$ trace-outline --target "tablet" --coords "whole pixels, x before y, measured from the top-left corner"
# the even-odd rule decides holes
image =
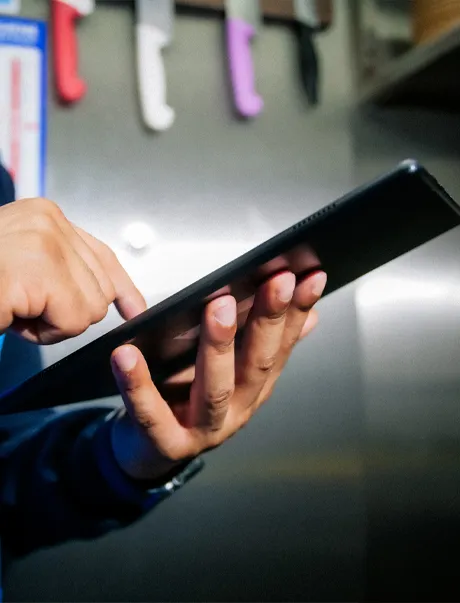
[[[293,271],[299,278],[320,268],[328,274],[325,296],[384,264],[455,227],[460,223],[460,208],[426,169],[413,160],[406,160],[389,173],[330,204],[205,277],[67,356],[3,395],[0,401],[0,413],[10,413],[108,397],[118,393],[110,366],[110,354],[117,346],[129,342],[139,347],[146,357],[153,379],[158,383],[194,362],[199,339],[200,321],[205,304],[219,295],[230,293],[235,296],[238,306],[238,338],[242,332],[257,286],[266,278],[285,269]]]

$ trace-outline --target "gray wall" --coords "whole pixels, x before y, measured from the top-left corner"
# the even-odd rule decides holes
[[[460,497],[458,491],[460,471],[460,315],[458,311],[460,298],[460,233],[457,229],[368,276],[357,289],[356,294],[366,428],[366,452],[364,456],[367,526],[366,545],[367,597],[382,600],[459,600],[458,579],[460,528]],[[429,168],[456,199],[460,199],[459,157],[460,121],[458,116],[395,109],[362,112],[353,119],[353,153],[356,163],[356,176],[359,181],[368,178],[393,164],[395,156],[415,156]]]
[[[455,468],[445,460],[458,443],[455,409],[458,381],[454,360],[459,354],[453,334],[459,326],[455,312],[431,307],[429,337],[426,332],[426,317],[414,326],[406,312],[422,310],[417,302],[386,317],[355,304],[356,287],[348,287],[321,303],[321,325],[308,341],[299,345],[271,401],[242,433],[208,456],[206,470],[176,496],[133,527],[89,543],[74,543],[40,552],[14,564],[7,575],[8,600],[86,601],[207,600],[353,600],[394,592],[394,578],[419,547],[416,533],[406,540],[412,548],[401,560],[398,530],[410,527],[414,509],[441,510],[448,521],[446,501],[456,501],[452,488]],[[238,122],[231,114],[224,59],[222,22],[217,18],[182,15],[176,21],[176,38],[166,58],[171,103],[179,116],[173,129],[159,136],[145,131],[140,121],[136,95],[132,4],[99,2],[95,14],[81,25],[82,71],[88,80],[89,94],[81,104],[68,110],[51,105],[48,196],[58,201],[71,218],[113,245],[151,303],[213,268],[213,262],[228,259],[408,155],[425,158],[447,184],[455,182],[457,120],[420,118],[382,113],[357,115],[352,108],[345,2],[337,2],[336,26],[319,40],[324,72],[323,104],[313,111],[307,107],[297,75],[295,39],[287,26],[266,26],[254,45],[257,79],[267,107],[262,117],[251,123]],[[151,256],[131,257],[120,241],[121,228],[133,218],[150,222],[159,236]],[[428,263],[436,280],[438,264],[454,275],[458,232],[411,257],[422,271]],[[410,378],[418,387],[408,406],[406,371],[395,372],[408,353],[394,333],[394,314],[426,352]],[[103,324],[81,339],[47,351],[44,359],[47,364],[116,323],[112,313]],[[45,16],[46,3],[22,0],[28,14]],[[415,270],[411,258],[393,263],[402,276]],[[403,598],[409,599],[417,583],[409,574]],[[449,357],[449,386],[445,389],[442,368]],[[430,389],[419,378],[429,365]],[[438,437],[426,445],[434,420]],[[209,249],[218,242],[219,255],[210,256]],[[167,254],[171,247],[181,250],[172,260]],[[403,425],[419,424],[419,430],[399,429]],[[426,409],[423,423],[418,420],[420,408]],[[420,406],[412,405],[414,395],[420,397]],[[438,345],[449,334],[449,346]]]

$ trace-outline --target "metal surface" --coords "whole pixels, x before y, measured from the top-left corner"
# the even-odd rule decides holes
[[[205,471],[179,493],[133,527],[87,543],[72,543],[37,553],[13,565],[6,577],[6,599],[12,601],[317,600],[441,600],[450,583],[453,555],[440,540],[458,541],[458,397],[460,391],[457,305],[418,295],[387,310],[355,309],[355,291],[348,287],[320,303],[321,323],[317,331],[296,350],[271,401],[242,433],[208,456]],[[69,217],[113,245],[150,302],[169,294],[213,268],[408,155],[425,161],[458,198],[459,120],[408,114],[351,115],[350,108],[350,73],[343,3],[337,2],[336,27],[318,40],[324,68],[324,103],[312,113],[307,108],[297,75],[294,40],[289,28],[268,27],[254,50],[267,107],[262,118],[249,124],[232,119],[228,106],[220,21],[184,15],[176,20],[176,52],[167,59],[171,96],[181,118],[170,132],[159,137],[143,131],[136,102],[131,4],[98,4],[96,12],[81,27],[82,63],[90,85],[88,97],[74,110],[50,107],[49,196],[59,202]],[[424,281],[426,270],[437,287],[458,280],[458,231],[373,275],[392,279],[395,292],[400,282]],[[149,223],[156,236],[147,255],[128,249],[122,235],[130,222]],[[53,361],[82,343],[74,342],[46,349],[44,363]],[[112,312],[104,323],[85,336],[90,339],[118,321]],[[29,1],[29,14],[46,14],[46,2]]]
[[[367,567],[366,596],[368,600],[459,601],[458,579],[460,528],[460,498],[458,485],[460,478],[460,323],[459,305],[460,267],[459,261],[460,233],[458,229],[368,276],[356,290],[358,324],[366,417],[366,425],[363,457],[367,506],[366,562]],[[389,166],[395,151],[416,155],[438,178],[456,199],[460,199],[460,182],[458,175],[460,121],[458,117],[403,110],[390,112],[381,110],[363,114],[353,122],[352,130],[357,179],[366,178]]]
[[[135,4],[136,6],[137,21],[142,24],[149,25],[153,25],[159,29],[166,37],[166,43],[170,43],[173,33],[173,28],[175,16],[174,11],[174,0],[136,0]]]
[[[293,58],[296,44],[289,27],[267,28],[255,50],[259,80],[267,95],[267,114],[255,123],[245,124],[233,118],[229,108],[220,19],[187,16],[176,18],[175,53],[166,59],[171,100],[180,116],[174,128],[160,137],[143,130],[136,99],[132,4],[98,3],[95,13],[80,26],[81,61],[89,82],[89,95],[74,111],[50,106],[48,195],[59,202],[69,217],[113,246],[151,304],[323,205],[351,188],[350,142],[344,100],[348,94],[348,80],[338,81],[335,71],[346,72],[343,29],[322,37],[329,104],[314,113],[306,109]],[[359,599],[363,583],[365,518],[359,453],[362,413],[353,291],[345,290],[323,303],[319,331],[297,349],[273,399],[243,432],[206,458],[206,470],[183,490],[135,526],[89,543],[73,543],[41,552],[13,565],[5,578],[7,600],[71,601],[222,600],[298,600],[328,598]],[[129,249],[122,235],[130,222],[147,222],[156,236],[146,255]],[[82,343],[74,342],[45,349],[46,365]],[[87,339],[110,328],[118,320],[113,312],[102,325],[91,330]],[[29,7],[46,15],[46,4],[34,0]]]
[[[259,0],[226,0],[225,4],[226,14],[227,18],[243,20],[257,29],[260,27],[261,21]]]

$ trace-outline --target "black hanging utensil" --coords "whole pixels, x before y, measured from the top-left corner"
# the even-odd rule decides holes
[[[323,31],[329,26],[331,17],[332,7],[328,0],[293,0],[294,17],[296,21],[295,26],[298,43],[300,77],[309,102],[313,106],[319,104],[320,72],[320,68],[319,59],[315,44],[314,36],[319,32]]]
[[[314,30],[309,26],[299,22],[296,25],[298,40],[299,64],[301,81],[306,93],[309,102],[312,106],[319,104],[319,65],[318,56],[313,38],[314,34]]]

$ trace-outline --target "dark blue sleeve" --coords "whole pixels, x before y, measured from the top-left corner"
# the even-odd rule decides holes
[[[119,469],[111,451],[109,427],[114,407],[101,404],[81,404],[61,409],[53,409],[0,417],[0,515],[2,539],[10,552],[22,555],[40,547],[53,545],[68,540],[94,538],[111,530],[125,526],[135,521],[180,487],[202,467],[202,459],[196,459],[183,467],[173,476],[166,476],[160,484],[141,484],[129,478]]]
[[[3,542],[12,554],[24,554],[40,547],[48,546],[72,539],[92,538],[133,522],[180,487],[202,467],[202,459],[195,459],[158,483],[141,484],[130,479],[121,471],[113,457],[110,439],[111,415],[118,410],[114,405],[85,404],[0,417],[0,528]],[[13,337],[6,337],[0,367],[0,394],[42,369],[38,347]],[[14,188],[9,173],[0,165],[0,206],[14,200]]]
[[[0,162],[0,207],[4,205],[13,201],[15,196],[14,185],[12,180],[9,174]],[[4,341],[4,336],[0,334],[0,356]]]
[[[0,164],[0,206],[14,201],[15,194],[13,182],[9,174],[5,168]]]

